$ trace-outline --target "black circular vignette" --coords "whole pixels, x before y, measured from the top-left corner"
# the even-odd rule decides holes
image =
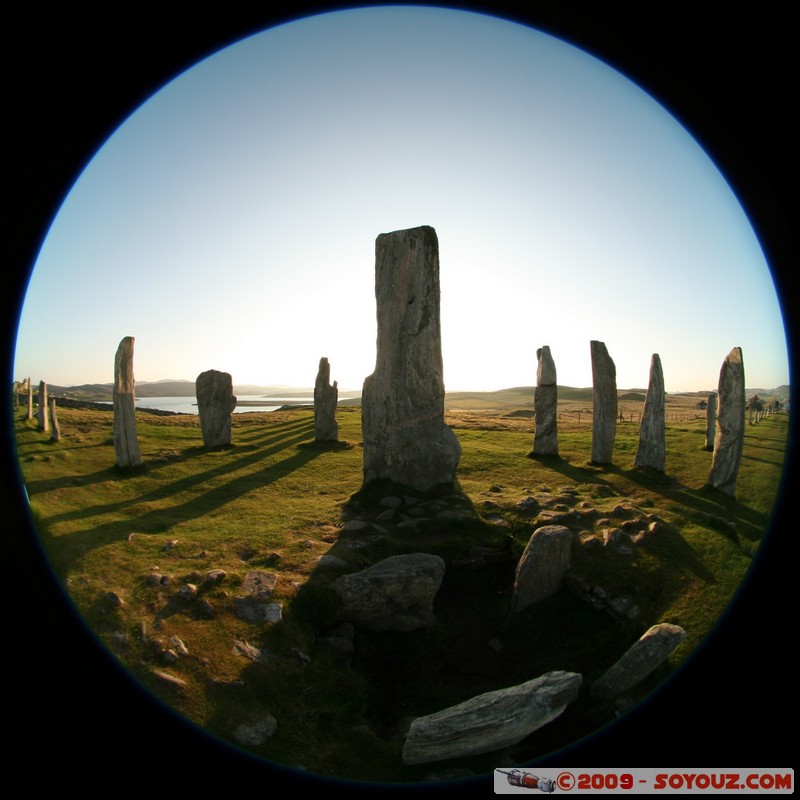
[[[109,658],[71,608],[39,550],[21,493],[10,424],[4,423],[2,500],[4,540],[12,543],[5,569],[9,704],[5,725],[12,742],[6,770],[44,785],[77,784],[87,787],[173,788],[306,788],[345,797],[376,792],[365,784],[337,784],[274,769],[212,739],[154,701]],[[10,388],[18,315],[29,275],[53,216],[81,170],[112,132],[139,105],[184,70],[223,47],[276,24],[323,11],[359,6],[300,1],[271,3],[268,11],[244,5],[198,13],[137,5],[112,18],[72,6],[50,11],[20,9],[8,37],[14,43],[2,53],[6,79],[5,162],[0,231],[4,259],[2,305],[4,379]],[[793,360],[796,323],[790,286],[797,253],[795,231],[789,229],[795,162],[789,113],[793,72],[787,18],[766,10],[728,17],[682,3],[665,6],[563,2],[501,2],[439,5],[484,12],[529,25],[588,51],[636,82],[682,122],[724,173],[749,217],[764,250],[782,302]],[[779,507],[753,573],[707,643],[671,681],[649,701],[601,733],[541,761],[541,772],[548,767],[790,767],[789,745],[773,724],[778,712],[787,712],[790,678],[783,642],[786,636],[790,526],[788,489],[796,484],[794,463],[786,471]],[[490,778],[450,787],[453,793],[485,796],[493,792]],[[420,787],[382,787],[381,793],[420,793]],[[10,420],[8,390],[3,393],[3,420]],[[698,320],[698,332],[711,321]]]

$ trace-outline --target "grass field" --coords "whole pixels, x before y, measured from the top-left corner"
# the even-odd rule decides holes
[[[614,463],[605,467],[591,465],[591,404],[581,397],[559,401],[559,458],[528,458],[533,441],[532,404],[513,391],[501,397],[455,396],[448,399],[447,419],[463,446],[457,481],[466,503],[466,519],[414,532],[384,523],[385,535],[360,538],[340,534],[362,480],[360,408],[339,409],[340,443],[326,446],[313,443],[313,413],[307,409],[233,415],[233,446],[219,451],[204,450],[197,417],[136,414],[144,467],[127,473],[115,468],[110,411],[59,408],[62,441],[51,442],[20,409],[15,419],[18,454],[32,513],[47,556],[79,612],[106,647],[155,696],[207,731],[269,760],[326,775],[374,781],[418,781],[437,769],[460,766],[482,774],[500,763],[522,763],[566,744],[608,723],[618,709],[590,702],[588,688],[650,624],[672,622],[687,630],[685,643],[625,701],[635,704],[689,657],[712,629],[740,585],[766,531],[779,486],[787,439],[787,416],[775,415],[747,427],[736,500],[704,488],[712,456],[704,449],[705,415],[696,409],[697,396],[668,396],[667,474],[655,475],[633,469],[641,399],[621,399]],[[434,765],[404,766],[399,758],[408,721],[480,693],[528,680],[552,669],[576,671],[585,677],[581,695],[560,717],[504,753]],[[390,554],[423,550],[440,554],[449,566],[435,606],[437,624],[413,633],[356,633],[353,654],[345,659],[321,645],[323,636],[336,621],[337,606],[328,584],[339,573],[358,570]],[[515,564],[532,531],[547,518],[557,518],[576,532],[569,577],[560,593],[516,615],[509,611]],[[282,607],[282,622],[252,623],[236,614],[236,598],[254,569],[276,576],[272,599]],[[258,743],[242,744],[242,733],[267,719],[277,722],[274,733]],[[518,502],[534,497],[540,513],[527,514]],[[346,566],[324,567],[326,554],[342,560]],[[637,537],[655,520],[657,531]]]

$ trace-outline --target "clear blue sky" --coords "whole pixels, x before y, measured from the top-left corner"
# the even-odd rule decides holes
[[[603,340],[616,364],[619,388],[646,387],[652,353],[660,353],[667,391],[715,389],[721,363],[734,345],[743,348],[747,387],[771,388],[790,381],[782,319],[769,270],[748,220],[720,172],[678,122],[628,79],[569,44],[515,23],[462,11],[405,6],[340,11],[293,22],[250,37],[195,65],[136,110],[88,164],[55,219],[37,261],[22,312],[14,376],[61,385],[113,381],[113,358],[121,337],[134,335],[136,380],[191,379],[210,368],[231,372],[234,383],[313,385],[320,356],[327,356],[340,389],[359,388],[375,366],[374,240],[382,232],[429,224],[439,233],[444,378],[447,390],[490,390],[536,383],[536,348],[549,344],[561,385],[591,386],[590,339]]]

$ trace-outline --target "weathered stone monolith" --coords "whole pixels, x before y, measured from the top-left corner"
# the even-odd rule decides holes
[[[330,385],[330,367],[327,357],[321,357],[314,389],[314,425],[316,441],[338,441],[338,425],[336,421],[336,414],[338,399],[338,384],[336,380]]]
[[[658,667],[686,637],[685,631],[679,626],[667,623],[661,623],[653,626],[640,637],[622,656],[591,688],[591,696],[595,701],[603,702],[624,693],[634,687]]]
[[[492,691],[473,697],[459,704],[413,720],[403,748],[402,758],[403,764],[419,764],[478,755],[509,747],[558,717],[569,704],[577,700],[583,677],[579,673],[554,670],[522,684]]]
[[[210,448],[224,447],[231,444],[232,436],[232,414],[238,399],[232,394],[232,379],[231,374],[211,369],[198,375],[195,383],[201,429],[205,447]]]
[[[37,429],[46,433],[50,431],[48,400],[47,385],[45,381],[40,381],[39,388],[37,418],[38,422]]]
[[[713,450],[715,434],[717,407],[717,394],[711,391],[708,396],[706,410],[706,425],[705,444],[704,449],[709,451]]]
[[[639,432],[639,443],[634,462],[634,467],[646,467],[660,472],[664,472],[666,447],[665,434],[665,391],[662,367],[659,354],[652,354],[648,389],[645,401]]]
[[[56,442],[60,441],[61,435],[60,428],[57,416],[56,405],[56,397],[51,397],[49,401],[49,405],[51,424],[52,429],[51,436],[51,441]]]
[[[707,484],[730,496],[734,496],[743,449],[746,405],[745,390],[745,376],[741,347],[734,347],[725,359],[720,372],[718,390],[719,405],[711,468]]]
[[[33,386],[30,378],[27,378],[27,413],[26,417],[28,420],[32,420],[34,415],[33,408]]]
[[[548,346],[537,349],[537,385],[534,392],[535,424],[533,455],[545,456],[550,455],[558,455],[557,416],[557,382],[555,365]]]
[[[115,447],[117,466],[125,468],[138,466],[142,463],[136,428],[135,405],[135,386],[133,368],[134,337],[129,336],[122,339],[115,354],[113,401],[114,415],[113,436]]]
[[[437,485],[453,482],[462,449],[454,433],[444,422],[444,391],[440,323],[439,255],[437,234],[431,226],[380,234],[376,240],[377,357],[375,371],[365,379],[362,394],[362,421],[365,485],[377,479],[386,479],[424,491]]]
[[[596,464],[607,464],[611,463],[615,440],[618,409],[615,366],[603,342],[592,340],[590,344],[593,382],[593,417],[591,461]]]
[[[518,612],[551,595],[560,588],[564,574],[570,565],[573,534],[570,529],[562,525],[545,525],[534,531],[521,557],[516,570],[511,611]]]

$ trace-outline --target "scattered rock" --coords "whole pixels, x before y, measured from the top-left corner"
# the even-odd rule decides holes
[[[233,738],[239,743],[245,746],[253,747],[261,745],[265,740],[273,735],[277,729],[277,720],[271,715],[268,714],[261,719],[251,723],[244,723],[235,728],[232,733]]]
[[[552,594],[560,588],[564,574],[569,567],[573,534],[568,528],[558,525],[546,525],[534,531],[523,553],[516,570],[512,608],[514,612],[520,611]]]

